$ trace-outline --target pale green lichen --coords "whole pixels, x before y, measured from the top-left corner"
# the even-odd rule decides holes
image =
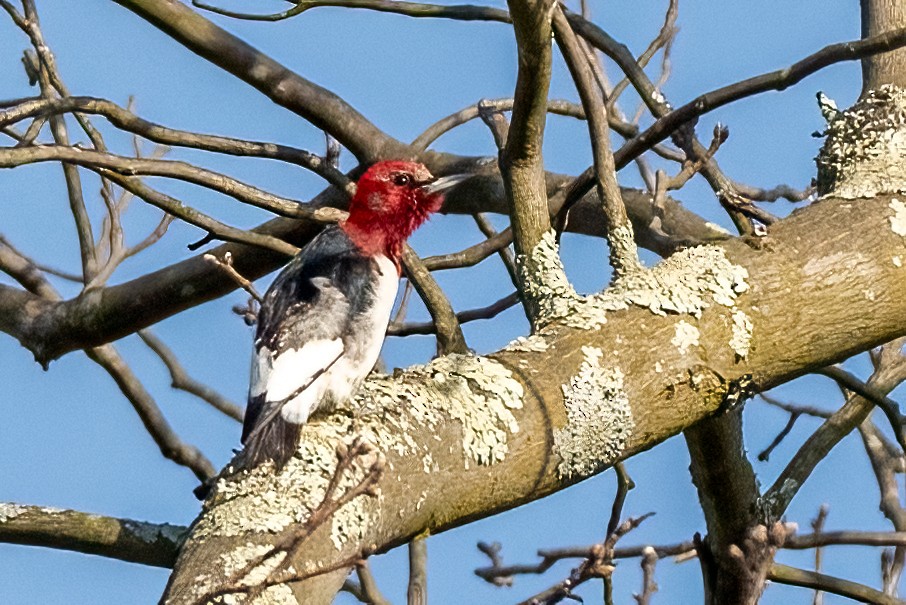
[[[235,547],[219,556],[219,560],[214,567],[217,573],[204,573],[196,576],[191,589],[198,601],[222,588],[223,578],[232,578],[246,572],[246,567],[271,549],[270,544],[256,544],[252,542],[246,542]],[[242,592],[230,593],[203,600],[207,603],[230,605],[296,605],[297,601],[290,587],[286,584],[276,584],[263,590],[254,601],[249,601],[246,594]],[[280,553],[266,559],[258,565],[249,570],[245,575],[236,578],[237,586],[248,587],[261,585],[268,580],[270,574],[285,557],[286,553]],[[291,566],[287,573],[296,573]],[[164,604],[172,602],[168,599]]]
[[[534,334],[527,337],[521,336],[509,343],[503,350],[511,352],[543,352],[547,350],[549,346],[547,341],[541,334]]]
[[[567,277],[561,260],[553,231],[548,231],[528,254],[521,254],[516,257],[517,271],[523,287],[523,294],[533,308],[532,315],[535,319],[536,326],[541,326],[550,321],[568,316],[574,306],[580,299]]]
[[[558,474],[561,478],[580,478],[588,476],[617,460],[628,443],[634,428],[634,424],[628,398],[623,388],[623,373],[617,367],[602,367],[601,362],[603,355],[602,350],[591,347],[583,347],[584,360],[570,382],[562,387],[567,421],[563,427],[553,430],[554,450],[560,459]]]
[[[722,248],[715,246],[699,246],[679,251],[649,270],[627,276],[603,293],[589,297],[591,306],[608,309],[619,309],[634,305],[645,307],[659,316],[669,313],[688,314],[699,319],[704,310],[714,304],[733,308],[739,295],[748,289],[748,273],[746,269],[729,261]]]
[[[532,297],[542,299],[541,307],[546,310],[548,320],[556,319],[563,325],[581,329],[600,329],[606,322],[606,312],[625,309],[633,305],[644,307],[659,315],[670,313],[689,314],[698,318],[706,308],[716,304],[731,308],[735,306],[738,296],[748,289],[748,273],[746,269],[729,261],[723,249],[717,246],[698,246],[681,250],[650,269],[630,272],[622,276],[612,287],[601,293],[583,297],[575,293],[562,271],[552,233],[537,246],[532,256],[541,259],[531,265],[548,267],[539,274],[552,275],[549,287],[539,286],[542,281],[536,279]]]
[[[394,376],[374,375],[365,382],[355,400],[328,416],[327,421],[304,427],[299,450],[280,472],[275,474],[270,464],[239,472],[229,469],[216,483],[216,495],[194,532],[193,540],[210,534],[231,536],[244,535],[250,532],[274,533],[307,520],[314,506],[321,502],[337,464],[336,446],[358,436],[374,446],[376,452],[420,461],[422,471],[429,473],[437,467],[431,452],[436,444],[414,440],[415,432],[456,425],[450,421],[457,420],[462,432],[461,447],[464,466],[493,464],[502,461],[508,452],[508,437],[520,429],[512,411],[522,407],[523,388],[504,365],[489,358],[466,355],[447,355],[422,366],[416,366]],[[366,530],[374,525],[381,515],[380,499],[361,496],[352,501],[333,514],[331,538],[337,548],[364,538]],[[340,483],[340,493],[356,484],[370,466],[369,460],[359,460]]]
[[[892,231],[896,234],[901,236],[906,237],[906,204],[894,197],[890,202],[889,207],[893,210],[894,214],[889,217]]]
[[[13,519],[27,512],[28,511],[28,507],[21,505],[10,503],[0,503],[0,523],[3,523]]]
[[[750,318],[742,311],[736,309],[732,315],[732,335],[729,344],[738,357],[742,359],[747,357],[750,349],[753,329],[754,327]]]
[[[618,226],[611,230],[608,234],[608,244],[611,250],[610,260],[615,273],[621,276],[641,271],[643,268],[638,258],[638,254],[634,239],[634,235],[631,223],[627,222],[626,224]]]
[[[817,188],[819,194],[851,199],[873,197],[880,194],[906,191],[906,91],[894,85],[883,85],[879,89],[870,91],[851,108],[842,112],[825,112],[828,125],[825,142],[817,158]]]
[[[684,320],[681,320],[675,324],[675,333],[670,342],[679,350],[680,354],[685,355],[689,349],[700,345],[700,333],[698,328],[689,323]]]

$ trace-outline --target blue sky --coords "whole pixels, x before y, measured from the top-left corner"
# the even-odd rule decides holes
[[[13,339],[0,336],[0,410],[0,500],[60,507],[157,522],[190,523],[200,507],[190,492],[196,482],[189,471],[163,459],[111,379],[81,354],[71,353],[43,372]],[[304,76],[340,94],[378,126],[402,140],[412,139],[434,120],[482,99],[510,96],[516,78],[513,33],[505,25],[417,20],[377,13],[324,8],[278,24],[217,21]],[[56,53],[62,74],[73,94],[107,97],[123,105],[134,94],[138,115],[178,128],[286,143],[316,151],[323,150],[322,133],[220,70],[191,54],[112,1],[38,2],[46,38]],[[858,2],[689,2],[681,5],[667,96],[676,106],[707,90],[789,64],[826,44],[859,37]],[[516,603],[566,575],[570,564],[560,564],[541,578],[519,578],[514,589],[496,589],[473,576],[472,569],[487,563],[474,547],[478,540],[501,541],[507,562],[531,562],[536,548],[591,543],[601,539],[613,494],[614,474],[606,473],[552,497],[429,539],[429,584],[432,603]],[[704,140],[717,120],[729,126],[731,134],[717,158],[731,178],[762,187],[785,182],[801,188],[811,180],[819,140],[810,136],[823,125],[813,95],[821,89],[845,108],[856,98],[861,82],[857,63],[834,66],[783,93],[768,93],[711,113],[701,120],[698,131]],[[59,602],[77,604],[156,603],[168,571],[84,555],[0,544],[0,602],[12,605]],[[45,263],[75,272],[77,250],[59,167],[44,164],[0,174],[0,231],[22,250]],[[235,293],[168,320],[153,328],[179,355],[190,372],[240,403],[245,398],[250,330],[229,309],[245,297]],[[675,438],[626,463],[638,487],[629,495],[625,514],[658,513],[625,539],[625,543],[682,541],[703,528],[682,439]],[[806,528],[821,502],[830,503],[829,529],[886,528],[877,508],[876,489],[858,439],[850,437],[831,453],[791,507],[788,517]],[[134,336],[117,343],[179,433],[221,466],[238,444],[239,426],[191,397],[171,390],[164,367]],[[171,157],[195,161],[287,196],[306,200],[323,186],[319,179],[297,168],[259,160],[208,157],[198,153],[174,152]],[[661,26],[666,2],[616,0],[591,7],[597,22],[639,54]],[[484,305],[508,293],[508,277],[492,259],[473,269],[439,275],[457,310]],[[544,149],[549,170],[577,173],[591,163],[584,123],[552,116]],[[601,288],[607,281],[604,243],[587,237],[565,236],[563,254],[569,274],[583,292]],[[196,228],[175,223],[162,244],[124,264],[111,279],[114,284],[188,256],[185,245],[201,236]],[[198,188],[155,180],[152,184],[232,224],[249,227],[265,219],[264,214]],[[439,217],[414,237],[413,244],[422,255],[449,252],[479,240],[477,230],[463,217]],[[0,19],[0,99],[32,95],[18,60],[28,42],[11,24]],[[697,562],[658,564],[659,602],[699,602],[701,591]],[[528,329],[519,309],[513,309],[494,321],[467,325],[465,334],[477,352],[492,351]],[[842,548],[825,553],[828,572],[877,584],[878,551]],[[755,402],[746,411],[749,450],[760,451],[786,422],[786,416]],[[406,557],[400,549],[372,560],[379,585],[393,602],[404,602]],[[493,155],[493,143],[477,121],[442,137],[434,147],[451,152]],[[806,378],[777,390],[786,399],[828,407],[839,405],[840,395],[826,379]],[[427,361],[435,346],[429,337],[390,339],[383,352],[389,368]],[[769,483],[817,423],[805,418],[767,463],[756,463],[763,483]],[[706,183],[696,178],[676,196],[691,209],[729,227]],[[156,223],[158,212],[135,202],[126,221],[127,239],[134,243]],[[614,581],[619,602],[627,602],[641,584],[635,561],[621,562]],[[764,603],[811,602],[807,591],[772,585]],[[575,100],[576,94],[558,57],[550,96]],[[95,178],[84,176],[94,218],[102,216]],[[104,126],[111,147],[128,154],[129,139]],[[781,561],[809,567],[810,554],[783,553]],[[631,165],[618,175],[623,185],[641,185]],[[231,7],[280,8],[282,3],[236,2]],[[592,584],[581,592],[592,603],[600,598],[600,585]],[[627,92],[624,110],[634,113],[637,100]],[[780,202],[770,210],[784,215],[791,208]],[[426,317],[416,304],[410,318]],[[838,489],[843,475],[849,488]]]

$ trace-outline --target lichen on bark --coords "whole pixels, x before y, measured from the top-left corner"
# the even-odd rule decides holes
[[[298,451],[282,470],[275,471],[270,463],[251,469],[227,468],[215,486],[215,492],[205,505],[206,511],[193,531],[193,540],[212,536],[242,536],[251,532],[276,534],[291,526],[305,523],[323,497],[337,466],[336,447],[357,435],[375,447],[375,454],[388,454],[389,476],[395,478],[392,453],[399,458],[420,458],[423,472],[433,472],[436,465],[427,445],[413,438],[412,433],[428,428],[452,425],[455,420],[461,428],[460,450],[464,467],[495,464],[507,456],[509,435],[520,431],[513,411],[522,407],[523,388],[505,366],[489,358],[467,355],[447,355],[422,366],[412,367],[394,376],[374,375],[365,383],[357,396],[348,406],[304,427]],[[332,516],[331,539],[338,550],[349,542],[361,539],[382,513],[381,498],[360,497],[346,504]],[[342,480],[340,490],[349,489],[363,478],[370,465],[368,460],[360,460]]]
[[[828,124],[825,142],[817,158],[817,190],[820,195],[851,199],[868,198],[881,194],[906,192],[906,91],[894,85],[887,84],[868,92],[852,107],[844,111],[823,111]]]
[[[567,418],[566,424],[553,430],[554,450],[561,460],[556,470],[561,478],[587,477],[617,460],[629,441],[634,425],[628,397],[623,387],[624,375],[618,367],[602,366],[603,351],[593,347],[582,347],[584,359],[577,372],[563,388],[564,405]]]

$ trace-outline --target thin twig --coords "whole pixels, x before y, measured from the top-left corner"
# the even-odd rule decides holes
[[[243,20],[260,21],[280,21],[296,16],[309,9],[319,7],[359,8],[398,14],[413,17],[423,17],[442,18],[471,21],[472,20],[510,22],[506,11],[494,8],[470,5],[448,6],[390,0],[336,0],[298,1],[295,7],[277,13],[265,14],[252,14],[229,10],[214,6],[200,0],[193,0],[193,6],[221,15]]]
[[[677,30],[675,25],[678,14],[678,0],[670,0],[663,24],[656,37],[651,41],[646,49],[638,58],[636,62],[640,68],[644,68],[648,63],[661,48],[668,48],[675,36]],[[615,85],[608,98],[608,110],[612,109],[622,93],[630,83],[629,78],[625,78]],[[665,51],[665,62],[669,55],[669,51]],[[634,121],[639,121],[637,117]]]
[[[606,530],[606,536],[611,536],[618,528],[624,504],[629,491],[635,488],[635,484],[625,469],[623,462],[616,462],[614,466],[617,482],[617,489],[611,509],[611,513]]]
[[[824,68],[839,62],[857,60],[867,56],[891,51],[906,45],[906,28],[900,28],[889,32],[860,40],[831,44],[785,68],[746,79],[700,95],[693,100],[663,116],[638,136],[629,141],[614,155],[618,157],[617,165],[623,164],[656,143],[666,138],[682,125],[689,123],[707,113],[732,102],[770,90],[783,90]]]
[[[512,243],[512,229],[508,227],[502,231],[474,245],[460,251],[447,254],[423,258],[423,262],[428,270],[433,271],[462,268],[473,266],[495,253],[499,253]]]
[[[223,270],[231,279],[251,296],[259,305],[263,303],[263,298],[251,282],[240,274],[234,267],[231,253],[227,252],[222,259],[217,257],[212,254],[205,254],[203,258]]]
[[[138,379],[124,360],[113,346],[108,344],[85,350],[86,355],[108,373],[132,405],[146,429],[158,446],[163,456],[178,464],[187,467],[203,482],[214,476],[216,470],[208,459],[195,447],[182,441],[164,417],[154,399]]]
[[[300,249],[291,244],[271,235],[229,226],[185,204],[179,200],[149,187],[140,179],[128,177],[108,171],[98,171],[108,179],[148,203],[157,207],[187,223],[194,225],[207,231],[210,238],[246,244],[271,250],[287,256],[294,256]]]
[[[10,108],[0,111],[0,127],[31,117],[43,117],[75,112],[90,113],[103,116],[119,129],[136,134],[162,145],[186,147],[231,155],[274,159],[300,166],[317,174],[333,185],[348,192],[352,182],[333,165],[333,157],[321,157],[304,150],[280,144],[254,141],[174,129],[143,119],[132,112],[106,99],[91,97],[68,97],[61,99],[40,99],[28,100]]]
[[[359,579],[362,592],[362,596],[361,601],[370,605],[391,605],[389,601],[383,596],[379,589],[368,564],[367,560],[363,560],[356,565],[356,571]]]
[[[829,510],[828,504],[822,504],[819,508],[817,516],[812,520],[810,524],[813,530],[814,534],[820,535],[823,531]],[[815,566],[815,573],[821,573],[823,555],[823,548],[819,546],[815,550],[814,556]],[[813,605],[823,605],[823,592],[816,589],[813,598]]]
[[[461,324],[483,319],[490,319],[519,303],[520,297],[519,292],[514,292],[485,307],[467,310],[456,313],[456,320]],[[434,322],[429,322],[400,324],[395,322],[389,325],[387,334],[393,336],[404,336],[416,334],[432,334],[436,333],[437,328]]]
[[[182,441],[164,417],[152,396],[145,388],[113,346],[109,344],[85,350],[86,355],[106,370],[132,405],[146,429],[158,446],[164,457],[189,468],[200,479],[204,481],[215,474],[215,469],[208,459],[195,447]],[[10,275],[27,289],[49,300],[61,300],[60,296],[31,261],[0,237],[0,270]]]
[[[383,455],[361,437],[357,437],[348,446],[340,442],[337,446],[337,465],[327,485],[321,502],[313,509],[308,518],[301,526],[291,527],[275,539],[265,552],[251,559],[226,582],[211,592],[201,596],[195,603],[199,605],[228,594],[247,594],[247,600],[252,603],[264,590],[273,585],[299,581],[355,565],[370,554],[367,549],[333,565],[310,572],[288,573],[297,553],[316,529],[332,518],[335,513],[349,503],[362,496],[378,497],[378,485],[386,467],[386,461]],[[347,473],[353,472],[356,460],[376,455],[360,480],[344,492],[339,492],[340,483]],[[251,573],[268,561],[280,557],[279,561],[269,570],[264,580],[254,584],[245,583]]]
[[[242,202],[274,213],[281,216],[314,220],[331,220],[325,216],[325,209],[312,209],[298,201],[278,196],[220,173],[202,168],[182,161],[133,158],[63,145],[36,145],[24,148],[0,148],[0,168],[8,168],[35,163],[56,161],[83,166],[96,171],[107,171],[126,176],[160,176],[184,181],[216,191]]]
[[[791,432],[800,416],[800,413],[796,412],[792,412],[789,417],[787,423],[768,446],[757,455],[757,460],[764,462],[769,460],[770,455],[773,451],[789,434]]]
[[[510,230],[505,236],[501,236],[502,232],[497,232],[485,214],[481,213],[477,213],[473,215],[476,224],[488,241],[494,240],[499,237],[506,240],[511,240],[512,233]],[[507,244],[499,247],[497,253],[508,273],[514,286],[518,286],[518,279],[515,258],[508,246],[509,242]]]
[[[633,595],[638,605],[650,605],[654,593],[659,589],[654,579],[654,573],[656,564],[658,560],[658,556],[655,550],[651,547],[646,547],[643,553],[641,564],[643,578],[641,594]]]

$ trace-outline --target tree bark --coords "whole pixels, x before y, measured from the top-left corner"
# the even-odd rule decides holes
[[[296,570],[339,562],[373,544],[381,552],[427,530],[433,533],[535,500],[590,476],[693,425],[725,404],[843,359],[906,333],[906,271],[893,260],[906,252],[906,237],[898,232],[894,196],[880,195],[858,202],[827,198],[774,225],[768,237],[755,241],[732,240],[720,247],[695,248],[679,253],[654,270],[656,282],[579,303],[568,323],[554,323],[533,337],[486,358],[447,357],[392,377],[372,377],[354,404],[356,419],[341,413],[306,426],[301,453],[276,476],[268,466],[221,479],[180,556],[165,597],[167,603],[191,603],[225,581],[280,530],[304,523],[335,467],[335,443],[362,433],[387,456],[388,471],[380,482],[381,497],[352,502],[310,538],[296,562]],[[346,573],[336,572],[266,593],[273,602],[329,603]],[[860,237],[827,237],[842,225]]]
[[[885,84],[892,84],[906,89],[906,48],[898,50],[868,57],[862,59],[863,83],[861,98],[865,98],[869,91],[877,89]],[[863,38],[890,31],[902,27],[906,24],[906,5],[898,0],[861,0],[861,21]]]

